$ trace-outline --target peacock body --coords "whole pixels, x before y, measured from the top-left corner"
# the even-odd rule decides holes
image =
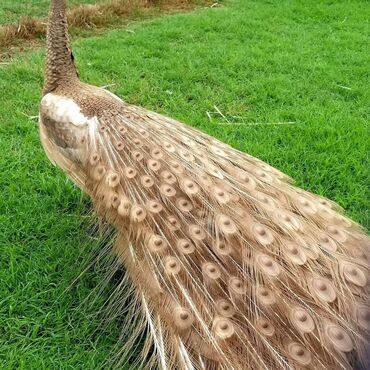
[[[134,296],[142,318],[138,326],[150,329],[143,355],[153,346],[152,359],[145,364],[148,369],[339,369],[366,368],[369,364],[367,354],[370,327],[369,292],[369,240],[360,226],[342,215],[338,206],[331,201],[295,187],[290,178],[276,169],[201,132],[172,119],[126,103],[108,91],[80,82],[69,50],[64,0],[53,0],[50,10],[45,88],[40,107],[40,136],[47,155],[84,191],[90,195],[97,212],[116,228],[117,236],[113,251],[126,270],[134,288]],[[141,331],[133,328],[133,339]]]

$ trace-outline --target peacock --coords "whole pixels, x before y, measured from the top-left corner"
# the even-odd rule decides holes
[[[39,114],[41,142],[50,161],[59,166],[75,184],[91,197],[96,213],[115,229],[115,241],[110,250],[126,272],[117,288],[129,291],[130,302],[125,329],[130,335],[121,343],[120,356],[126,357],[137,339],[142,341],[142,355],[132,368],[163,369],[241,370],[246,369],[369,369],[370,310],[369,305],[369,238],[360,226],[345,216],[334,202],[296,187],[288,176],[259,159],[235,149],[202,132],[175,120],[137,106],[128,104],[107,90],[80,82],[69,43],[65,0],[52,0],[49,13],[45,79]]]

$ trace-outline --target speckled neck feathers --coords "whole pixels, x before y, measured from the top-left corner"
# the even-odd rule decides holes
[[[69,43],[65,0],[52,0],[50,7],[47,34],[47,52],[45,73],[44,94],[55,90],[59,85],[71,83],[78,80],[78,78]]]

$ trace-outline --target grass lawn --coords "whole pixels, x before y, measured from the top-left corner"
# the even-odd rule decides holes
[[[110,89],[128,101],[168,115],[193,125],[242,150],[257,156],[294,177],[300,186],[333,199],[346,208],[350,217],[369,227],[369,128],[368,124],[370,95],[368,73],[366,1],[266,1],[230,0],[222,7],[163,17],[129,26],[130,33],[123,29],[110,31],[97,37],[75,40],[73,48],[81,76],[84,80],[97,85],[116,84]],[[36,115],[42,86],[42,70],[44,50],[36,50],[14,59],[10,65],[0,66],[0,225],[0,369],[96,369],[102,365],[119,334],[119,328],[112,324],[104,331],[100,330],[94,314],[102,305],[104,294],[92,305],[82,304],[92,289],[98,284],[101,274],[91,269],[66,292],[81,269],[84,259],[80,248],[96,245],[97,241],[87,231],[88,219],[84,217],[87,201],[57,168],[52,167],[46,158],[39,142],[37,125],[24,115]],[[221,116],[215,116],[211,122],[205,112],[214,110],[214,105],[238,125],[225,125]],[[277,122],[296,122],[286,125],[268,124]]]
[[[12,22],[16,22],[23,16],[30,16],[34,17],[47,16],[50,0],[2,0],[0,7],[0,24],[8,23]],[[67,0],[68,6],[74,6],[82,4],[92,4],[102,1],[86,0]]]

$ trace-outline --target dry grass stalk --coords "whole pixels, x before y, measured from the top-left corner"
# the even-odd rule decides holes
[[[196,1],[192,0],[110,0],[104,3],[93,5],[81,5],[71,9],[68,13],[68,21],[70,26],[77,29],[90,28],[101,28],[118,21],[120,19],[129,17],[139,10],[144,11],[148,9],[157,7],[162,10],[179,9],[188,9],[195,5]],[[17,24],[7,24],[0,27],[0,48],[8,48],[12,46],[17,45],[23,41],[33,40],[45,37],[47,18],[22,17]]]

